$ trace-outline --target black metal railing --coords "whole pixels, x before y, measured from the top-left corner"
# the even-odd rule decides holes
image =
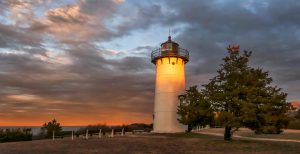
[[[189,60],[189,53],[186,49],[178,48],[179,49],[175,51],[163,49],[163,51],[161,48],[154,50],[151,52],[151,62],[155,64],[156,60],[164,57],[175,57],[182,58],[186,64]]]

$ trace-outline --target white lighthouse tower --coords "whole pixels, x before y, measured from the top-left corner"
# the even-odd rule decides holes
[[[186,50],[179,47],[179,44],[171,40],[171,36],[169,36],[167,41],[161,44],[161,48],[160,48],[151,52],[151,59],[152,63],[156,65],[156,82],[155,93],[154,116],[154,121],[153,126],[154,132],[163,133],[183,132],[186,130],[186,126],[183,125],[178,122],[177,108],[179,104],[178,95],[185,93],[185,65],[189,60],[189,52]]]

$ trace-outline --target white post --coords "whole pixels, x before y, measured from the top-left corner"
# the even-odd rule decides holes
[[[86,138],[88,141],[88,130],[87,128],[86,134]]]
[[[114,129],[112,129],[111,136],[113,139],[114,135]]]
[[[101,130],[100,128],[98,137],[101,138],[102,136]]]
[[[53,142],[55,139],[55,133],[53,129],[52,138],[53,136]]]
[[[124,128],[122,128],[122,132],[121,136],[124,136]]]
[[[72,141],[74,139],[73,135],[75,135],[73,133],[74,131],[72,129]]]

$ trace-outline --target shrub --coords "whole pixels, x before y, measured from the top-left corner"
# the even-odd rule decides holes
[[[32,139],[32,133],[30,128],[25,128],[21,129],[19,128],[17,129],[0,129],[0,142],[7,142],[24,141],[31,141]]]

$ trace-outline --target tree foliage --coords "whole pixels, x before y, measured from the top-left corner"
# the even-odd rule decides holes
[[[16,129],[0,129],[0,143],[4,142],[8,142],[25,141],[31,141],[32,139],[32,132],[30,128],[25,128],[21,129],[20,128]]]
[[[183,96],[184,100],[178,107],[177,112],[179,114],[179,118],[178,121],[183,124],[188,126],[188,130],[186,131],[190,132],[194,126],[204,126],[211,123],[213,119],[214,115],[209,103],[205,100],[203,95],[202,93],[198,91],[197,86],[193,86],[189,88]]]
[[[229,55],[222,59],[225,63],[221,64],[221,68],[217,71],[217,75],[213,78],[210,81],[204,88],[205,99],[209,102],[215,111],[219,113],[218,117],[222,124],[225,128],[224,137],[225,140],[231,140],[231,137],[234,131],[243,126],[251,129],[258,133],[280,133],[282,128],[286,126],[289,120],[286,114],[291,108],[290,104],[286,102],[287,93],[281,92],[281,89],[275,86],[271,86],[272,80],[268,73],[259,68],[253,68],[248,66],[249,59],[251,55],[251,52],[246,51],[242,54],[237,50],[231,50],[229,47]]]
[[[289,124],[288,129],[300,129],[300,109],[296,110],[295,110],[292,112],[290,114],[291,119],[292,119]]]
[[[56,119],[52,119],[54,120],[47,122],[49,123],[44,123],[41,129],[42,135],[44,135],[46,137],[52,137],[54,131],[56,133],[54,134],[59,134],[62,130],[62,126],[61,128],[60,123],[58,123]]]

